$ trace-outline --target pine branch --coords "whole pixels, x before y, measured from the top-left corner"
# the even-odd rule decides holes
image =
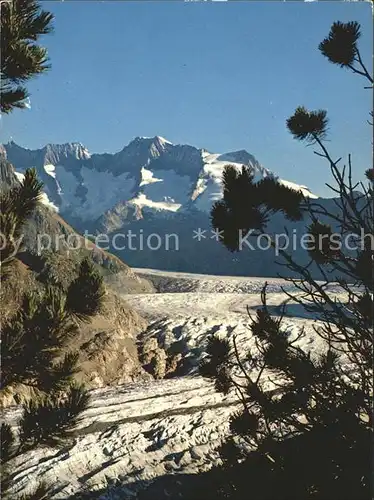
[[[361,233],[374,238],[372,185],[359,195],[355,192],[361,184],[353,181],[351,155],[348,156],[348,166],[340,168],[340,158],[334,161],[325,145],[328,121],[326,111],[311,111],[299,106],[286,125],[295,139],[319,146],[322,150],[313,152],[328,161],[335,184],[330,186],[338,198],[330,208],[322,207],[320,203],[304,199],[292,201],[286,215],[304,213],[311,221],[308,231],[318,244],[309,250],[310,261],[307,265],[299,263],[294,255],[278,248],[278,253],[283,259],[283,265],[294,278],[287,279],[294,287],[292,291],[283,289],[288,298],[314,316],[316,323],[313,328],[326,344],[326,352],[313,357],[298,345],[301,334],[291,341],[282,329],[285,308],[278,319],[271,317],[266,305],[266,287],[262,295],[263,306],[252,320],[251,331],[258,354],[250,353],[242,360],[234,339],[235,361],[221,364],[209,353],[204,370],[209,377],[218,379],[220,390],[240,372],[239,395],[245,406],[244,411],[234,415],[230,422],[231,434],[223,459],[226,466],[235,470],[241,460],[245,487],[238,476],[231,475],[238,498],[245,497],[247,484],[251,484],[251,492],[257,499],[271,498],[276,490],[282,498],[290,498],[290,484],[293,498],[367,498],[370,485],[369,454],[372,441],[373,345],[373,309],[374,247],[365,239],[365,247],[350,253],[330,247],[329,239],[333,232],[333,223],[341,236],[353,235],[356,242],[360,243]],[[254,230],[264,234],[272,215],[287,204],[280,198],[275,200],[254,189],[252,178],[230,170],[224,177],[223,200],[213,206],[212,225],[225,233],[222,242],[230,251],[238,248],[237,229]],[[362,61],[357,45],[360,34],[359,23],[333,23],[329,36],[319,46],[324,56],[333,62],[373,81]],[[245,450],[233,436],[245,437],[255,434],[251,448]],[[345,295],[332,293],[327,284],[336,278]],[[318,281],[311,269],[312,263],[326,282]],[[257,379],[252,381],[251,372],[260,367]],[[267,383],[272,383],[276,389],[266,392]],[[271,465],[263,460],[271,456]],[[366,175],[371,183],[370,168]],[[248,382],[243,392],[243,380]],[[323,222],[317,218],[322,215]]]
[[[20,424],[19,438],[21,445],[21,449],[25,450],[40,444],[45,444],[50,446],[54,446],[60,444],[62,440],[67,438],[76,425],[82,412],[88,408],[89,398],[88,392],[81,386],[71,385],[65,398],[57,395],[46,396],[37,400],[28,402],[24,406],[24,412]]]
[[[17,108],[25,108],[25,99],[28,95],[26,89],[19,84],[47,71],[50,67],[47,55],[47,50],[36,43],[41,36],[53,32],[52,24],[53,18],[52,14],[41,9],[39,3],[34,0],[13,0],[9,2],[2,2],[1,9],[1,45],[2,49],[0,55],[1,78],[0,95],[0,107],[2,113],[9,113]]]

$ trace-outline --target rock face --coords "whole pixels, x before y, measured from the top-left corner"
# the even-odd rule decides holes
[[[144,369],[149,373],[156,379],[161,379],[165,378],[166,373],[167,361],[167,356],[165,350],[159,347],[158,343],[156,338],[151,338],[143,342],[140,346],[140,360]]]
[[[100,387],[109,386],[150,379],[141,367],[138,357],[136,343],[136,337],[147,325],[146,321],[139,316],[136,312],[114,293],[110,292],[107,294],[103,312],[93,318],[89,324],[80,327],[79,336],[74,338],[68,347],[79,351],[80,355],[78,364],[80,369],[76,376],[77,380],[83,382],[89,387]]]

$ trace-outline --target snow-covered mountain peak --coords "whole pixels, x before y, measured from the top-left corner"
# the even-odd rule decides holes
[[[151,140],[155,143],[160,145],[161,146],[165,145],[167,144],[172,145],[174,144],[161,136],[157,136],[151,137],[150,137],[143,136],[135,138],[140,140],[142,139]]]
[[[154,155],[159,155],[168,150],[169,146],[173,146],[172,143],[160,136],[155,136],[152,140],[152,142],[150,150]]]
[[[136,137],[118,153],[115,155],[118,160],[114,169],[117,173],[121,173],[125,171],[138,171],[142,168],[147,166],[152,161],[167,153],[169,149],[173,147],[172,144],[159,136],[153,137]]]
[[[77,142],[62,144],[49,144],[38,150],[29,150],[10,142],[4,147],[9,160],[20,173],[24,172],[26,168],[36,167],[39,175],[45,186],[45,191],[51,200],[69,220],[70,215],[83,221],[95,221],[108,211],[113,210],[119,203],[136,205],[140,209],[148,209],[159,212],[188,212],[192,208],[209,214],[213,202],[222,198],[222,176],[225,168],[229,163],[239,169],[244,165],[251,169],[256,182],[266,177],[270,176],[293,189],[300,190],[307,196],[313,196],[305,187],[279,179],[274,173],[264,168],[254,156],[244,149],[223,153],[215,153],[186,144],[174,144],[161,136],[152,137],[136,137],[118,153],[90,154],[83,144]]]
[[[140,155],[140,152],[145,152],[149,153],[152,157],[156,157],[160,156],[163,152],[167,151],[169,146],[173,146],[173,144],[169,141],[160,136],[148,137],[142,137],[138,136],[133,139],[122,151],[138,151]]]

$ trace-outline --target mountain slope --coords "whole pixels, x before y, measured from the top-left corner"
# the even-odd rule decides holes
[[[106,292],[103,310],[80,328],[78,333],[69,342],[65,350],[77,350],[79,354],[79,371],[76,376],[78,380],[86,383],[88,387],[99,387],[104,385],[122,383],[150,377],[142,369],[137,355],[136,336],[147,327],[146,321],[133,310],[117,293],[147,293],[153,291],[152,285],[145,279],[140,278],[125,264],[119,258],[104,251],[78,234],[54,211],[44,204],[43,199],[23,228],[22,246],[16,258],[9,267],[9,271],[2,279],[0,290],[0,314],[3,322],[9,320],[21,306],[24,294],[31,292],[39,293],[48,286],[57,286],[67,287],[75,277],[80,263],[84,257],[91,257],[98,271],[104,276]],[[0,158],[0,188],[4,190],[18,185],[19,181],[11,165],[1,153]],[[0,392],[0,404],[6,406],[13,403],[15,399],[30,396],[33,392],[28,386],[16,385],[4,393]],[[68,244],[70,238],[80,243],[80,247],[73,251]],[[46,249],[46,242],[50,243]]]

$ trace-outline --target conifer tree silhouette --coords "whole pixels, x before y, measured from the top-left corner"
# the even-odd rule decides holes
[[[23,413],[16,437],[10,425],[3,423],[1,429],[2,493],[4,497],[11,484],[7,470],[7,465],[13,458],[37,445],[55,445],[63,443],[76,424],[80,415],[87,407],[89,399],[86,389],[81,385],[74,384],[73,377],[77,369],[78,352],[66,352],[66,342],[77,333],[80,323],[88,321],[100,311],[104,297],[104,288],[102,278],[94,268],[93,262],[86,258],[80,264],[77,276],[65,290],[60,286],[46,286],[41,293],[29,292],[25,294],[20,308],[10,319],[1,323],[1,379],[0,392],[5,393],[9,388],[21,383],[39,390],[39,396],[23,404]],[[1,207],[0,221],[3,233],[10,242],[5,248],[5,256],[1,269],[5,268],[7,272],[1,275],[2,279],[7,279],[11,273],[11,263],[18,256],[14,251],[13,239],[22,235],[22,226],[37,205],[43,185],[37,181],[35,171],[29,170],[20,186],[15,187],[1,194],[1,200],[5,200]],[[42,493],[50,489],[42,484],[33,498],[39,498]]]
[[[46,49],[36,44],[41,36],[52,32],[53,15],[41,9],[39,3],[34,0],[13,0],[8,2],[1,2],[1,41],[0,94],[0,106],[1,112],[6,114],[17,108],[23,108],[27,106],[26,100],[29,95],[24,83],[35,76],[44,73],[49,69],[47,53]]]
[[[353,183],[352,178],[352,159],[348,156],[348,166],[340,168],[339,160],[333,160],[326,146],[328,118],[325,110],[309,111],[301,105],[287,121],[288,129],[295,139],[320,148],[314,152],[327,161],[335,183],[331,188],[336,196],[337,211],[330,212],[317,200],[299,197],[270,180],[266,188],[254,184],[249,174],[227,167],[224,179],[224,197],[212,208],[212,225],[223,231],[222,242],[233,251],[238,249],[237,231],[253,229],[266,233],[266,224],[273,213],[283,211],[286,217],[297,219],[306,213],[312,222],[308,231],[315,241],[309,251],[310,258],[318,267],[326,282],[315,281],[308,267],[297,263],[292,254],[282,251],[287,268],[296,274],[297,278],[289,278],[297,293],[286,292],[289,298],[319,319],[314,331],[326,342],[326,353],[312,356],[299,347],[297,342],[304,334],[303,329],[297,338],[290,337],[284,325],[285,309],[279,317],[272,317],[266,302],[266,284],[262,294],[262,305],[252,320],[251,331],[257,346],[256,352],[240,353],[234,337],[233,343],[213,337],[208,343],[207,355],[200,368],[201,374],[214,380],[217,390],[226,393],[232,389],[236,390],[243,408],[230,418],[231,435],[220,449],[223,466],[212,476],[218,485],[212,498],[254,498],[258,500],[287,500],[300,499],[337,500],[370,499],[372,471],[373,381],[374,260],[373,168],[366,170],[367,182]],[[372,88],[373,79],[364,65],[357,44],[360,37],[360,25],[355,22],[345,23],[337,22],[332,25],[329,35],[319,46],[320,52],[330,61],[366,78]],[[350,234],[357,244],[355,255],[330,243],[331,224],[338,226],[342,237]],[[332,293],[328,287],[329,277],[334,271],[343,294]],[[273,388],[267,386],[270,380]]]
[[[87,408],[89,397],[87,390],[74,382],[73,377],[77,369],[78,352],[66,352],[66,343],[78,330],[80,323],[89,321],[101,308],[104,297],[104,288],[102,279],[89,259],[84,259],[80,264],[77,276],[66,289],[58,283],[44,287],[42,291],[25,293],[20,307],[11,318],[1,323],[1,372],[0,393],[6,393],[9,388],[21,383],[38,390],[38,397],[24,402],[22,415],[17,432],[6,422],[1,423],[1,488],[2,498],[14,498],[11,490],[13,476],[9,465],[16,456],[41,444],[46,446],[63,444],[76,424],[81,413]],[[15,109],[26,107],[27,90],[22,84],[34,76],[45,72],[48,68],[47,50],[36,45],[40,36],[51,32],[53,15],[41,9],[39,3],[33,0],[14,0],[1,3],[1,112],[9,113]],[[12,265],[21,249],[23,227],[36,208],[41,198],[43,184],[38,180],[35,169],[27,169],[22,183],[0,192],[0,229],[2,237],[2,247],[0,257],[0,272],[1,280],[11,279]],[[52,488],[42,483],[31,495],[22,496],[23,500],[38,500],[50,498]]]

